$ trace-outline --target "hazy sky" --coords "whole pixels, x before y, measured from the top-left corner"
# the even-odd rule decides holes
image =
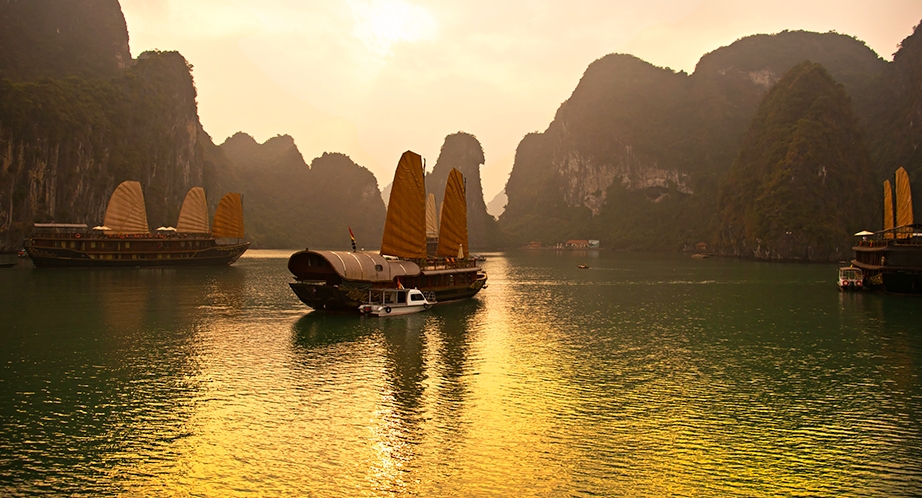
[[[178,50],[192,64],[202,125],[218,144],[239,130],[262,142],[278,134],[291,135],[308,163],[325,151],[342,152],[373,172],[382,188],[390,182],[401,152],[409,149],[424,155],[431,171],[445,136],[461,130],[476,135],[483,145],[486,161],[482,171],[486,202],[503,188],[512,166],[516,145],[526,133],[545,130],[560,104],[569,97],[589,63],[609,53],[630,53],[658,66],[693,72],[700,56],[748,35],[801,29],[820,32],[835,30],[861,39],[888,61],[901,41],[922,18],[922,0],[780,0],[757,2],[739,0],[547,1],[468,0],[461,2],[422,0],[120,0],[129,31],[132,56],[149,49]]]

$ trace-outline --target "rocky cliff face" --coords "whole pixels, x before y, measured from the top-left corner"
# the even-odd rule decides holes
[[[307,165],[292,138],[286,135],[276,136],[261,144],[245,133],[238,132],[219,147],[234,166],[230,171],[222,169],[222,183],[227,189],[242,192],[244,196],[246,230],[255,248],[285,248],[350,249],[349,228],[353,230],[358,248],[374,250],[380,246],[386,209],[373,174],[343,154],[325,153]]]
[[[126,23],[117,0],[5,0],[0,3],[0,77],[16,80],[33,80],[41,77],[60,78],[73,75],[88,79],[106,79],[118,76],[131,62]]]
[[[148,207],[148,220],[156,226],[175,224],[181,202],[187,190],[193,186],[213,187],[206,179],[200,141],[211,141],[201,128],[196,111],[194,87],[185,61],[178,53],[147,53],[121,77],[108,81],[56,80],[16,83],[7,80],[0,84],[0,221],[0,245],[7,249],[19,246],[34,222],[101,223],[109,197],[116,186],[124,180],[141,180]]]
[[[914,199],[922,199],[922,24],[916,26],[914,33],[902,41],[899,49],[894,56],[894,60],[881,79],[883,83],[878,91],[874,92],[875,99],[872,111],[872,119],[875,126],[866,127],[869,147],[879,180],[890,178],[897,167],[905,167],[912,180]]]
[[[128,36],[117,1],[27,2],[22,0],[0,3],[0,38],[36,27],[30,38],[36,45],[6,42],[0,78],[0,247],[7,250],[19,248],[35,222],[85,223],[91,226],[101,223],[109,197],[119,183],[128,179],[141,181],[152,226],[175,225],[184,195],[192,186],[204,186],[212,199],[221,196],[215,190],[215,163],[221,163],[221,157],[207,155],[215,147],[199,123],[190,66],[180,54],[173,52],[145,52],[135,62],[127,58]],[[53,62],[61,58],[76,61],[77,65]],[[47,39],[51,29],[63,37]]]
[[[478,250],[495,245],[495,220],[487,213],[483,195],[480,171],[480,167],[485,161],[482,147],[476,137],[467,133],[459,132],[446,137],[433,170],[426,177],[426,191],[435,194],[437,206],[441,206],[447,179],[452,168],[457,169],[465,178],[468,218],[469,246]]]
[[[715,225],[718,184],[735,159],[744,134],[763,95],[792,67],[806,59],[822,63],[855,97],[860,122],[873,104],[866,96],[887,64],[861,42],[845,35],[787,32],[774,35],[754,35],[703,56],[693,76],[656,67],[629,55],[608,55],[591,64],[569,99],[562,104],[547,131],[525,137],[518,148],[515,163],[506,188],[509,203],[499,222],[516,244],[536,240],[548,243],[574,238],[598,238],[611,248],[680,248],[711,239]]]
[[[642,158],[634,154],[631,146],[625,144],[623,152],[613,154],[596,164],[597,158],[591,155],[584,157],[577,151],[571,150],[564,153],[562,157],[555,159],[553,165],[556,173],[564,178],[563,200],[570,206],[583,206],[589,209],[593,215],[598,215],[604,205],[609,188],[612,184],[617,183],[629,190],[643,190],[651,193],[651,202],[658,202],[668,193],[670,187],[683,194],[693,194],[687,174],[674,169],[669,170],[660,168],[656,161]]]
[[[871,165],[849,97],[842,86],[836,83],[821,65],[804,61],[783,76],[765,96],[748,131],[739,155],[723,184],[720,198],[718,250],[729,254],[766,259],[838,261],[849,257],[853,233],[869,226],[871,211],[854,199],[871,199],[876,186]]]

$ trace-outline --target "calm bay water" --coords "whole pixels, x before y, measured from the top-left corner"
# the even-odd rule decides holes
[[[335,496],[423,495],[514,495],[765,496],[786,495],[919,496],[922,486],[922,299],[864,293],[838,293],[834,266],[759,263],[722,259],[695,260],[686,256],[525,251],[488,255],[489,288],[469,302],[441,305],[423,314],[380,319],[312,313],[288,290],[287,251],[250,251],[231,268],[167,270],[0,270],[0,495],[61,494],[167,496],[292,495]]]

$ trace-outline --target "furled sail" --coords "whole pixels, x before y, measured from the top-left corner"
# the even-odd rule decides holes
[[[894,229],[894,217],[892,193],[892,188],[889,180],[885,180],[883,185],[884,189],[884,204],[883,209],[884,213],[883,230],[884,230],[889,232],[885,232],[884,237],[889,239],[893,237],[893,233],[888,231]]]
[[[461,255],[465,256],[469,255],[468,246],[467,212],[465,186],[462,174],[458,170],[453,168],[449,174],[443,199],[439,229],[439,240],[436,255],[446,257],[457,257]]]
[[[216,238],[233,238],[240,239],[244,238],[244,224],[241,193],[228,193],[221,198],[215,212],[214,220],[212,226],[212,235]]]
[[[401,157],[396,170],[389,199],[380,254],[408,258],[426,258],[426,199],[421,155],[406,150]]]
[[[178,222],[176,228],[177,232],[192,233],[208,233],[208,211],[204,189],[200,187],[193,187],[186,195],[180,211]]]
[[[427,238],[434,238],[438,236],[438,228],[435,197],[434,193],[429,193],[427,198],[426,209],[426,234]]]
[[[111,196],[105,213],[104,226],[112,230],[107,234],[114,235],[150,234],[146,213],[146,207],[140,183],[136,181],[125,181],[118,186]]]
[[[896,172],[896,205],[897,209],[896,222],[896,227],[903,227],[913,224],[913,208],[911,196],[909,177],[905,169],[901,166]],[[911,234],[912,230],[907,228],[906,233],[900,232],[900,238],[907,237]]]

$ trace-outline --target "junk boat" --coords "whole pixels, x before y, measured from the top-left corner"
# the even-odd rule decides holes
[[[852,266],[847,267],[840,267],[838,273],[838,283],[840,290],[845,291],[863,290],[863,274],[861,270]]]
[[[120,184],[113,193],[107,206],[103,225],[88,229],[86,224],[36,223],[31,237],[25,241],[25,249],[36,267],[151,267],[216,266],[233,264],[247,249],[250,243],[244,240],[242,200],[240,193],[228,193],[219,201],[210,230],[208,224],[208,211],[204,189],[195,186],[186,194],[176,227],[162,227],[152,234],[148,224],[143,193],[139,182],[127,181]]]
[[[418,289],[409,289],[397,288],[391,289],[370,290],[367,299],[358,308],[360,313],[375,316],[393,316],[417,313],[428,309],[435,304],[435,299],[431,292],[428,297]]]
[[[922,225],[913,223],[913,210],[909,179],[905,169],[901,167],[896,172],[896,215],[894,219],[893,193],[889,179],[884,182],[884,229],[878,232],[863,231],[856,234],[862,238],[853,249],[855,256],[851,263],[863,272],[863,287],[898,294],[922,294]]]
[[[426,196],[422,158],[409,150],[401,156],[396,170],[387,211],[380,252],[334,251],[302,250],[289,257],[288,268],[296,280],[288,284],[300,300],[313,309],[355,313],[371,290],[396,289],[400,287],[414,288],[442,303],[471,298],[485,287],[487,276],[475,259],[471,258],[468,249],[467,209],[464,181],[461,173],[454,169],[449,174],[439,220],[436,224],[434,195]]]

